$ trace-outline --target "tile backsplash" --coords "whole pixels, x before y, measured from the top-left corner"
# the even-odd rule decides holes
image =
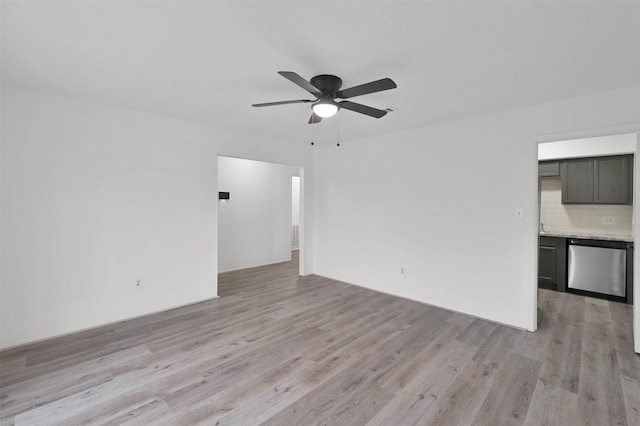
[[[632,237],[632,229],[633,206],[625,205],[576,205],[570,204],[562,205],[561,200],[561,178],[541,178],[541,207],[540,216],[546,232],[551,233],[555,232],[581,235],[581,234],[606,237],[617,236]],[[603,217],[614,221],[603,225]]]

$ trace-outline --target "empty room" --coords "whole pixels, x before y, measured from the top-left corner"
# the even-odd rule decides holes
[[[226,1],[182,0],[118,1],[0,0],[0,425],[640,425],[640,294],[637,252],[640,176],[635,155],[640,144],[640,1]]]

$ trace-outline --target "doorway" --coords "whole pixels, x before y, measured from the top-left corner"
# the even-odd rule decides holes
[[[218,156],[218,272],[221,273],[291,261],[292,257],[293,194],[293,176],[298,178],[297,207],[297,233],[298,249],[301,253],[304,249],[303,209],[300,201],[303,197],[304,177],[302,168],[295,166],[222,156]],[[300,254],[299,267],[304,257]]]
[[[572,139],[565,138],[538,143],[538,161],[547,163],[538,172],[539,191],[538,196],[538,243],[537,282],[548,280],[552,289],[561,292],[566,291],[568,284],[568,247],[562,238],[563,234],[576,236],[584,238],[605,236],[615,240],[633,240],[638,233],[637,210],[633,205],[617,205],[569,203],[565,204],[562,200],[564,188],[559,169],[554,172],[550,170],[554,162],[575,162],[576,166],[585,159],[612,156],[636,155],[638,143],[638,134],[634,132]],[[639,325],[637,291],[633,291],[635,299],[633,308],[636,333],[636,352],[640,347],[638,336]],[[633,178],[633,199],[637,200],[640,188],[638,189],[637,156],[632,168]],[[627,263],[633,264],[635,270],[637,265],[637,250],[634,258],[628,259]],[[555,269],[549,266],[555,262]],[[632,289],[638,287],[632,282]],[[536,307],[541,302],[536,300]]]

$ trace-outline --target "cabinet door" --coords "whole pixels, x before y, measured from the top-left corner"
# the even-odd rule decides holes
[[[594,172],[595,176],[594,183],[594,202],[600,204],[632,204],[632,156],[616,156],[614,157],[606,157],[596,158],[594,164]]]
[[[575,159],[573,160],[567,160],[562,163],[561,171],[562,183],[562,204],[589,204],[594,202],[594,159]]]
[[[538,283],[546,288],[551,288],[556,289],[557,263],[557,254],[556,247],[540,245],[539,248],[539,266]]]
[[[539,162],[539,176],[544,177],[551,177],[560,176],[560,161],[545,161],[543,162]]]

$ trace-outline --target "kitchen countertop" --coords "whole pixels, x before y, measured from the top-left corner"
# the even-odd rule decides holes
[[[540,232],[539,235],[542,236],[554,237],[567,238],[573,238],[592,239],[597,240],[616,241],[633,242],[634,240],[632,236],[612,235],[592,235],[586,234],[566,233],[554,231],[549,232]]]

